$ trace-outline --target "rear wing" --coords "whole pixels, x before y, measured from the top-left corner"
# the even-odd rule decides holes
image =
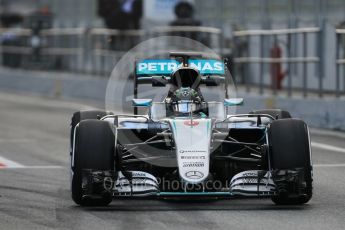
[[[153,59],[147,59],[136,62],[136,76],[169,76],[176,70],[181,67],[191,67],[197,69],[201,75],[225,75],[225,66],[223,61],[211,59],[189,59],[186,64],[177,60],[171,59],[165,59],[161,60]]]
[[[218,85],[218,82],[224,82],[227,86],[226,73],[226,59],[222,60],[215,58],[203,58],[200,53],[185,52],[181,53],[170,53],[170,59],[144,59],[135,61],[134,82],[134,97],[136,100],[138,93],[138,85],[143,84],[150,84],[154,87],[164,87],[170,82],[172,73],[173,73],[180,68],[185,67],[189,67],[193,68],[197,70],[201,76],[202,80],[202,84],[204,84],[207,86],[213,86]],[[137,114],[137,109],[135,108],[133,113]]]

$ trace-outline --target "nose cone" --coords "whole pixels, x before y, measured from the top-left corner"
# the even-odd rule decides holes
[[[211,119],[172,119],[170,121],[176,146],[176,150],[179,173],[180,178],[185,182],[194,184],[202,182],[208,177],[209,171],[210,151],[211,129]]]

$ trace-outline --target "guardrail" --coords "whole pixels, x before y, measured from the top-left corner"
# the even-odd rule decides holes
[[[175,27],[158,27],[147,31],[143,30],[128,30],[124,31],[101,28],[86,29],[84,28],[61,28],[45,29],[40,31],[39,35],[33,35],[30,29],[5,30],[0,28],[0,32],[2,39],[0,50],[3,65],[13,67],[34,68],[57,69],[68,71],[76,71],[108,76],[116,63],[127,51],[145,39],[164,35],[188,37],[198,41],[214,49],[219,52],[222,48],[222,34],[220,29],[210,27],[180,26]],[[34,59],[38,57],[39,61]],[[42,62],[46,63],[42,66]]]
[[[190,38],[194,40],[198,41],[204,45],[211,48],[218,53],[222,53],[223,45],[223,38],[221,29],[212,27],[196,26],[165,26],[163,27],[156,27],[152,29],[149,33],[150,37],[165,36],[180,36]],[[193,46],[195,44],[190,44]]]
[[[40,68],[96,74],[107,77],[118,60],[130,49],[142,41],[156,36],[183,36],[197,40],[219,53],[224,55],[224,47],[221,29],[209,27],[178,26],[176,27],[157,27],[150,30],[133,30],[123,31],[100,28],[87,29],[83,28],[57,28],[41,30],[37,39],[30,29],[17,29],[9,30],[0,28],[0,60],[3,65],[18,68]],[[293,91],[300,91],[304,97],[312,92],[322,96],[324,92],[334,93],[338,97],[345,94],[345,80],[340,76],[345,70],[341,70],[345,63],[345,29],[336,29],[336,58],[335,62],[336,76],[324,76],[322,51],[324,41],[319,28],[297,28],[295,29],[260,30],[234,31],[234,40],[241,40],[248,44],[241,51],[236,53],[236,44],[232,62],[238,71],[233,77],[242,79],[236,83],[243,84],[248,92],[255,86],[260,94],[267,92],[270,85],[272,94],[276,94],[279,89],[275,78],[270,79],[268,75],[279,64],[285,71],[284,89],[289,97]],[[284,54],[278,57],[271,56],[269,51],[275,43],[281,46]],[[329,84],[325,90],[324,82]],[[328,79],[332,80],[331,87]]]
[[[68,28],[54,28],[52,29],[48,29],[42,30],[40,34],[43,40],[41,54],[50,60],[51,64],[55,67],[59,69],[66,69],[80,72],[84,70],[84,64],[87,58],[87,53],[85,48],[86,44],[85,35],[87,35],[87,30],[83,28],[78,28],[74,29]]]
[[[316,56],[310,56],[308,48],[308,40],[311,33],[315,35],[316,44],[320,44],[320,28],[296,28],[294,29],[261,30],[234,31],[234,35],[235,39],[246,39],[247,44],[245,52],[246,56],[238,56],[232,61],[239,65],[247,65],[243,68],[251,69],[253,64],[259,64],[259,74],[258,79],[259,93],[263,94],[267,84],[265,86],[264,71],[265,65],[269,64],[271,69],[271,87],[274,95],[276,94],[280,87],[279,77],[282,77],[284,73],[280,72],[275,74],[273,70],[281,71],[282,66],[278,66],[284,64],[286,65],[286,69],[285,73],[287,77],[287,95],[292,96],[292,89],[300,88],[305,98],[310,90],[308,87],[308,64],[320,64],[316,66],[321,68],[319,52]],[[293,86],[291,67],[300,63],[302,64],[302,86],[300,87]],[[254,56],[249,55],[252,48],[250,42],[254,37],[258,39],[259,47],[258,54]],[[247,90],[250,91],[251,85],[248,74],[241,73],[243,74],[242,78]],[[302,48],[302,56],[293,56],[292,51],[292,46],[293,46]],[[320,74],[319,79],[318,93],[321,97],[323,92],[322,77]],[[285,44],[286,56],[281,55],[281,48],[279,42],[280,39]],[[267,44],[271,46],[269,58],[266,51],[267,49]],[[301,39],[297,39],[297,36],[301,36]],[[319,74],[322,72],[320,69]]]
[[[219,52],[222,48],[222,34],[220,29],[209,27],[181,26],[169,27],[156,27],[150,30],[145,31],[143,30],[131,30],[123,31],[104,29],[92,29],[90,32],[90,36],[91,42],[90,49],[92,53],[92,70],[98,74],[108,76],[117,61],[129,50],[144,40],[151,38],[162,36],[172,36],[169,41],[173,42],[174,36],[178,36],[190,38],[196,40],[205,45],[214,49],[214,50]],[[161,50],[166,50],[174,47],[164,47],[167,45],[163,43],[161,48],[159,44],[155,44],[155,47],[151,49],[155,53],[157,48]],[[189,47],[196,48],[193,43]],[[191,42],[191,40],[187,40],[186,42]],[[188,47],[188,44],[183,44],[187,47]]]
[[[90,72],[100,75],[108,76],[113,68],[117,62],[125,53],[143,40],[145,36],[145,31],[141,30],[129,30],[123,31],[106,29],[102,28],[98,28],[89,30],[89,38],[90,40],[89,47],[91,62],[91,67]]]
[[[83,69],[83,64],[85,51],[84,42],[85,29],[78,28],[74,29],[69,29],[56,28],[52,29],[46,29],[41,31],[39,35],[34,35],[30,29],[18,29],[10,30],[0,29],[1,39],[0,54],[1,52],[1,63],[6,66],[12,67],[33,68],[44,68],[48,69],[57,68],[65,68],[68,70],[79,70]]]
[[[338,98],[341,94],[340,86],[341,78],[340,80],[341,67],[342,67],[344,67],[345,61],[345,53],[344,55],[345,47],[345,29],[337,29],[335,30],[336,34],[336,60],[335,64],[336,72],[336,95]],[[343,77],[343,95],[345,92],[345,80]],[[341,55],[341,46],[343,46],[343,52]],[[343,68],[343,74],[345,70]]]
[[[23,56],[28,55],[32,53],[32,50],[30,46],[30,42],[29,38],[31,37],[31,30],[27,29],[17,29],[9,30],[1,28],[0,27],[1,40],[0,53],[3,55],[0,55],[0,59],[2,64],[7,65],[14,67],[19,67],[21,64],[21,60]],[[17,37],[21,37],[21,39],[14,39]]]

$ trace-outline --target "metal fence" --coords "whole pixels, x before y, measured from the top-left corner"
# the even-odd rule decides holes
[[[0,29],[1,39],[1,44],[0,49],[1,53],[0,57],[2,65],[13,67],[21,67],[23,62],[24,62],[28,55],[32,54],[32,49],[30,44],[31,30],[25,29],[16,29],[12,30]]]
[[[42,30],[41,35],[42,39],[41,52],[42,57],[47,60],[48,64],[46,67],[56,69],[65,69],[77,71],[83,71],[84,67],[84,63],[86,58],[85,45],[86,47],[84,36],[86,33],[85,29],[79,28],[75,29],[63,28],[56,28],[50,29]]]
[[[235,31],[234,34],[235,39],[241,48],[235,55],[234,62],[237,66],[237,74],[241,79],[240,83],[244,84],[248,93],[252,86],[257,86],[259,94],[263,94],[265,90],[269,90],[275,95],[278,90],[286,90],[288,96],[292,96],[292,90],[300,90],[305,98],[310,91],[318,91],[319,95],[322,96],[322,65],[320,62],[320,53],[316,47],[321,47],[320,28],[297,28],[295,29],[259,30]],[[308,86],[308,78],[311,74],[308,73],[309,65],[313,65],[318,79],[318,87],[314,87]],[[310,50],[309,42],[314,43],[315,48]]]
[[[79,28],[75,29],[50,29],[42,30],[39,35],[34,35],[30,29],[20,29],[8,30],[0,29],[1,39],[1,44],[0,48],[1,54],[1,62],[3,66],[18,68],[49,69],[61,69],[66,68],[68,71],[72,65],[74,70],[78,70],[82,69],[84,58],[84,41],[83,37],[84,33],[84,29]]]
[[[144,40],[155,37],[162,36],[180,36],[189,38],[196,40],[218,52],[222,51],[222,34],[220,29],[208,27],[200,27],[189,26],[185,27],[158,27],[148,31],[140,30],[129,30],[123,31],[100,28],[87,29],[81,28],[57,28],[41,30],[39,36],[34,36],[31,31],[26,29],[8,30],[0,30],[2,40],[0,49],[2,60],[2,65],[11,67],[32,68],[88,73],[97,75],[108,76],[119,59],[129,50]]]
[[[104,29],[92,29],[89,34],[90,42],[89,50],[91,51],[90,55],[91,59],[91,65],[89,71],[95,74],[109,76],[110,71],[112,70],[119,59],[129,50],[139,43],[144,39],[145,33],[143,30],[131,30],[123,31]]]
[[[310,94],[321,96],[325,93],[330,93],[338,97],[345,94],[345,80],[343,76],[345,72],[345,29],[337,29],[333,35],[335,40],[325,38],[323,31],[318,28],[297,28],[295,29],[260,30],[234,31],[233,36],[233,43],[231,69],[235,69],[233,75],[237,84],[244,87],[248,91],[257,90],[259,94],[269,93],[276,94],[280,91],[290,96],[294,93],[306,97]],[[62,29],[58,28],[42,30],[37,37],[29,29],[16,29],[10,30],[0,29],[0,60],[2,65],[15,68],[42,69],[58,71],[78,72],[98,75],[108,77],[116,63],[128,50],[147,39],[159,36],[179,36],[188,37],[198,41],[223,55],[229,47],[224,47],[222,32],[219,28],[193,27],[158,27],[147,31],[141,30],[118,31],[101,28],[86,29],[82,28],[68,28]],[[331,57],[331,68],[334,74],[326,74],[324,70],[324,61],[323,52],[325,43],[332,43],[335,55]]]
[[[91,39],[91,44],[90,49],[92,52],[92,70],[101,75],[109,75],[109,71],[111,71],[115,64],[122,56],[122,55],[142,41],[152,38],[162,36],[173,36],[171,37],[177,36],[191,38],[185,42],[191,42],[190,47],[196,48],[198,47],[193,47],[192,40],[195,40],[213,49],[218,53],[222,48],[222,34],[220,29],[208,27],[193,27],[195,26],[182,27],[176,26],[178,27],[157,27],[147,31],[141,30],[131,30],[123,31],[103,29],[93,29],[90,31]],[[155,44],[155,49],[167,50],[174,47],[166,47],[166,44],[161,44],[161,48],[158,44]],[[188,44],[183,44],[187,47],[188,47]],[[152,49],[154,53],[153,47]]]
[[[335,64],[336,72],[336,90],[335,88],[336,95],[338,98],[341,94],[345,94],[345,80],[344,76],[345,70],[344,71],[345,57],[345,29],[337,29],[336,32],[336,60]],[[341,82],[343,82],[343,88],[341,91]]]

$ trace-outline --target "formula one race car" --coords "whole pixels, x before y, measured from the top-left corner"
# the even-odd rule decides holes
[[[270,197],[274,203],[283,205],[296,204],[304,204],[312,198],[312,166],[310,141],[308,127],[302,120],[291,118],[289,112],[278,109],[255,110],[245,114],[228,114],[230,110],[244,102],[242,98],[229,98],[228,86],[229,82],[224,61],[219,59],[207,59],[201,54],[187,53],[170,53],[170,59],[152,59],[138,60],[135,65],[134,98],[131,102],[134,107],[134,115],[115,115],[111,112],[101,111],[80,111],[73,114],[71,126],[71,168],[72,176],[71,187],[73,201],[80,205],[108,205],[115,197],[169,197],[190,196],[238,197],[239,196]],[[159,102],[152,99],[136,98],[141,84],[149,84],[153,87],[166,87],[165,95]],[[225,98],[221,101],[211,100],[215,94],[222,94]],[[138,115],[138,110],[148,109],[146,114]]]

